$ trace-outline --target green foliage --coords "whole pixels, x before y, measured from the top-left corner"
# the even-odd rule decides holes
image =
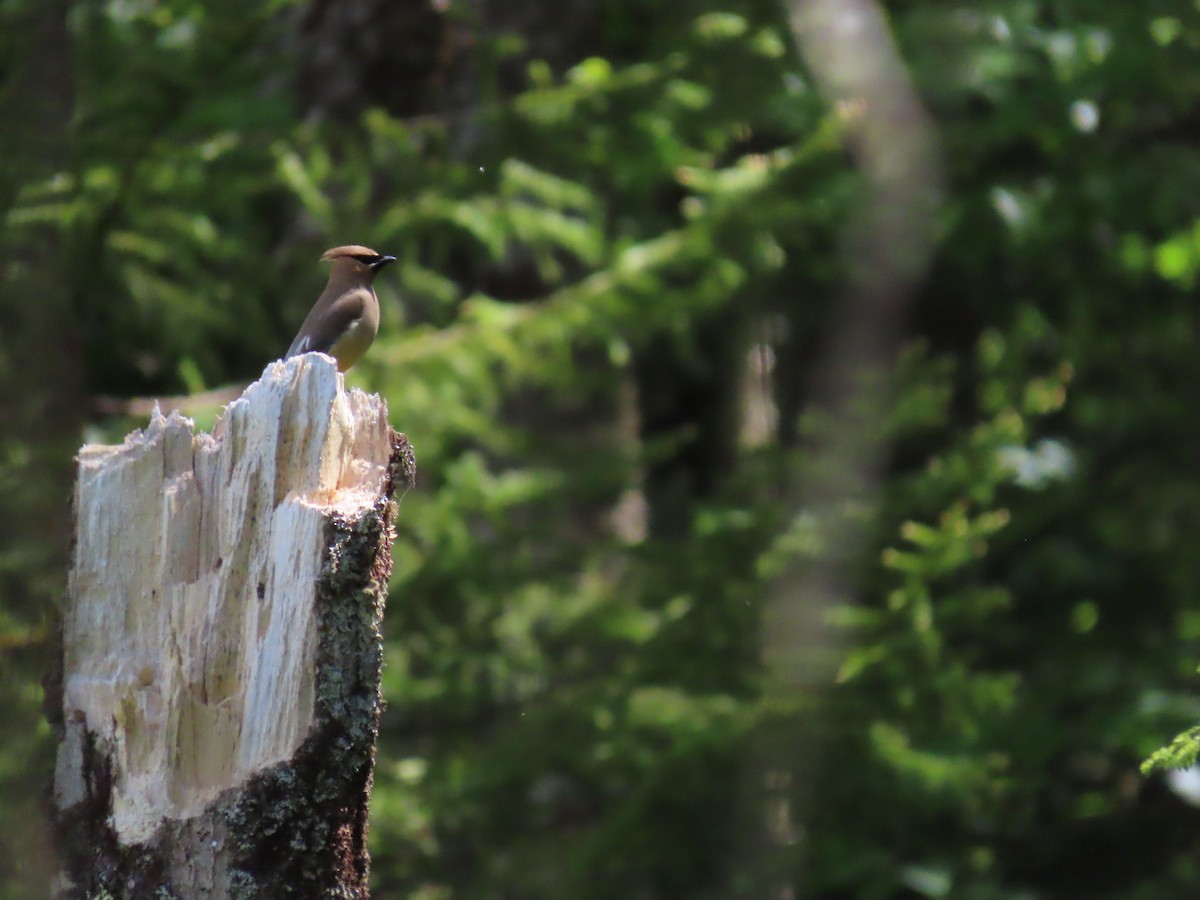
[[[1200,752],[1200,727],[1193,727],[1175,737],[1170,744],[1152,753],[1142,765],[1142,773],[1148,775],[1157,770],[1169,768],[1184,768],[1194,765]]]
[[[1195,762],[1200,614],[1193,599],[1200,481],[1192,424],[1200,395],[1195,347],[1200,171],[1188,140],[1200,82],[1191,3],[919,2],[887,6],[901,51],[939,128],[949,187],[933,265],[915,300],[904,349],[887,372],[895,399],[871,430],[886,466],[879,494],[835,513],[870,523],[854,586],[828,613],[832,682],[810,693],[779,693],[761,656],[771,600],[790,565],[844,555],[818,511],[793,503],[821,437],[838,426],[812,404],[813,365],[839,321],[841,289],[870,263],[837,250],[864,194],[842,134],[859,111],[827,108],[798,56],[783,8],[762,2],[612,3],[565,62],[511,24],[474,30],[472,58],[395,87],[360,72],[371,97],[350,117],[326,111],[301,73],[312,63],[303,3],[204,4],[178,0],[46,6],[69,36],[70,141],[51,154],[35,134],[13,129],[4,192],[5,295],[47,297],[42,306],[0,308],[0,376],[22,386],[0,410],[0,495],[10,527],[0,552],[2,709],[16,727],[0,748],[0,896],[36,896],[28,839],[14,836],[48,773],[48,735],[35,710],[50,608],[61,593],[69,455],[80,439],[119,439],[133,420],[97,414],[92,398],[189,392],[250,378],[282,351],[322,282],[316,259],[326,246],[353,239],[400,257],[379,282],[384,331],[350,380],[382,393],[419,454],[420,487],[403,498],[388,619],[385,717],[372,808],[373,871],[380,897],[758,897],[788,881],[807,897],[1187,897],[1200,889],[1194,812],[1152,770]],[[17,122],[25,47],[2,28],[5,121]],[[469,12],[450,3],[439,53],[456,54]],[[376,16],[385,47],[413,49],[411,34]],[[40,51],[27,3],[3,3]],[[47,342],[54,372],[29,367],[37,342]],[[754,799],[766,774],[774,806]],[[396,111],[416,93],[421,115]]]

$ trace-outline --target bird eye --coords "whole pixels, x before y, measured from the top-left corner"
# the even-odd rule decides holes
[[[378,256],[362,255],[358,255],[354,257],[360,263],[368,266],[372,265],[378,258]]]

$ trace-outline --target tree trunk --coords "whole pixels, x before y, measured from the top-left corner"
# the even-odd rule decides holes
[[[53,801],[65,860],[58,897],[367,897],[366,821],[381,703],[382,613],[391,566],[395,488],[413,476],[413,458],[405,437],[390,430],[381,398],[345,389],[330,359],[309,355],[274,364],[219,419],[212,434],[195,434],[190,419],[156,412],[148,427],[115,446],[84,446],[78,457],[73,561],[63,625],[61,675],[50,680],[63,701]]]

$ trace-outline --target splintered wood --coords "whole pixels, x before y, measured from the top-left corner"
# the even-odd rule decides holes
[[[86,446],[80,451],[75,498],[76,540],[63,626],[62,725],[54,797],[59,812],[101,803],[105,824],[122,846],[153,842],[166,821],[188,820],[261,771],[292,758],[320,719],[320,662],[342,672],[363,670],[362,661],[330,658],[321,604],[340,600],[317,595],[332,566],[352,564],[341,557],[364,517],[375,517],[375,547],[361,559],[355,597],[339,599],[378,607],[351,612],[377,629],[390,563],[392,473],[404,439],[390,430],[385,405],[378,396],[343,389],[341,377],[327,357],[307,355],[274,364],[227,409],[211,434],[196,434],[190,419],[155,412],[148,426],[116,446]],[[369,700],[378,696],[378,667],[370,663],[356,688]]]

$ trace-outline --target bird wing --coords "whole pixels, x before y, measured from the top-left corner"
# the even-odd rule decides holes
[[[328,352],[355,324],[362,317],[365,303],[364,290],[355,290],[344,294],[327,307],[319,302],[305,319],[296,337],[289,348],[285,359],[308,352]]]
[[[309,336],[302,333],[297,335],[286,353],[285,358],[290,358],[294,356],[300,355],[309,351]]]

